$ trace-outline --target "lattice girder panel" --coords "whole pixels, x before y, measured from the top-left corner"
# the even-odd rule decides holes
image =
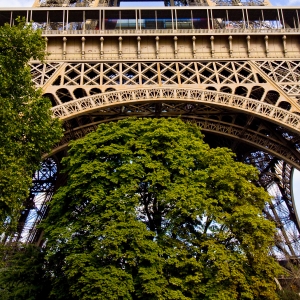
[[[110,64],[108,63],[104,63],[103,66],[103,74],[102,85],[111,85],[111,86],[115,85],[119,85],[123,82],[121,81],[120,83],[120,76],[119,63]]]
[[[65,68],[65,73],[63,79],[63,84],[61,85],[83,85],[83,83],[82,76],[83,78],[82,69],[83,65],[81,63],[77,63],[70,66],[71,65],[67,65]]]
[[[275,240],[277,249],[274,249],[273,254],[280,259],[287,258],[293,259],[294,258],[299,258],[300,252],[300,241],[299,237],[300,230],[294,209],[294,204],[292,199],[291,186],[292,175],[291,177],[292,168],[289,164],[264,152],[259,151],[250,154],[245,160],[248,163],[250,163],[256,166],[260,172],[260,183],[272,196],[272,202],[266,206],[264,211],[267,218],[275,222],[278,229],[276,235]]]
[[[46,64],[40,63],[29,63],[29,65],[31,69],[31,73],[32,79],[35,85],[41,87],[39,86],[44,86],[50,78],[54,76],[57,70],[61,67],[62,63],[58,63],[52,62],[54,63],[44,63]]]
[[[209,89],[233,94],[251,98],[279,106],[291,111],[300,111],[300,106],[296,101],[289,97],[271,80],[254,65],[248,62],[233,61],[225,61],[223,62],[173,62],[141,63],[141,62],[129,63],[64,63],[54,75],[47,82],[44,86],[44,90],[46,94],[51,94],[57,104],[63,103],[67,99],[60,99],[58,91],[63,88],[68,90],[71,99],[75,100],[79,96],[73,94],[74,90],[79,88],[84,89],[86,95],[90,95],[95,94],[94,89],[96,85],[98,92],[103,92],[115,90],[121,90],[129,86],[145,86],[149,85],[168,86],[197,86],[202,89]]]
[[[180,77],[179,79],[181,84],[198,84],[198,80],[196,71],[196,67],[194,62],[190,62],[192,63],[178,63],[178,71],[180,75]]]
[[[35,173],[33,177],[32,184],[30,191],[30,195],[23,204],[24,208],[21,213],[18,223],[17,230],[14,235],[8,237],[3,243],[8,243],[20,241],[26,243],[30,243],[34,242],[32,238],[33,238],[37,230],[37,226],[39,222],[43,219],[47,210],[47,204],[51,199],[53,195],[58,173],[58,168],[56,162],[51,158],[47,158],[40,163],[40,168]]]
[[[123,85],[139,85],[140,83],[139,75],[140,75],[138,63],[128,64],[130,63],[125,63],[121,65],[122,69],[122,80],[121,80]]]
[[[102,85],[125,85],[127,81],[120,83],[118,75],[126,70],[131,77],[140,74],[142,78],[135,82],[139,84],[157,84],[162,81],[166,84],[170,81],[170,84],[177,84],[180,82],[186,84],[246,84],[250,83],[257,84],[266,83],[266,81],[259,80],[255,75],[256,71],[246,62],[228,62],[183,62],[169,63],[165,62],[155,63],[73,63],[65,63],[65,74],[70,73],[73,68],[78,75],[82,72],[90,81],[94,78],[92,70],[97,73],[101,72],[100,65],[103,69],[103,81]],[[80,84],[80,80],[76,80],[76,74],[65,78],[64,85]],[[80,65],[84,65],[85,70],[81,70]],[[98,80],[92,84],[100,82]]]
[[[158,66],[157,63],[141,63],[141,80],[143,81],[139,82],[144,85],[158,85],[160,81],[159,80]]]
[[[170,63],[166,64],[164,63],[160,63],[159,66],[160,67],[160,71],[161,81],[162,85],[176,85],[179,83],[178,79],[178,75],[176,67],[177,64],[175,63]]]
[[[259,68],[263,72],[275,82],[278,86],[280,88],[286,93],[290,96],[295,97],[300,96],[300,61],[294,60],[293,61],[287,60],[282,60],[278,61],[256,61],[255,63]]]

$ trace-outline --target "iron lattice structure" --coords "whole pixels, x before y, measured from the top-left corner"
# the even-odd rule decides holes
[[[5,22],[12,24],[15,17],[21,15],[32,21],[35,28],[41,28],[47,43],[47,58],[45,63],[30,61],[33,81],[53,103],[52,114],[64,121],[65,135],[52,151],[52,157],[45,160],[40,170],[35,174],[30,198],[20,219],[19,232],[11,239],[39,244],[42,235],[35,226],[47,213],[47,203],[63,179],[58,175],[60,157],[64,156],[69,141],[80,138],[97,128],[99,123],[117,120],[130,116],[153,117],[173,117],[180,116],[188,122],[193,122],[201,127],[207,141],[212,147],[221,146],[231,147],[239,160],[255,165],[260,171],[259,184],[275,196],[272,203],[264,209],[265,216],[277,224],[276,243],[272,253],[280,259],[300,259],[300,228],[292,191],[292,176],[294,168],[300,169],[300,11],[300,7],[271,7],[268,1],[256,0],[243,1],[237,0],[164,0],[165,7],[119,8],[120,0],[36,0],[32,8],[1,9],[0,26]]]
[[[269,0],[164,0],[164,5],[167,6],[263,6],[270,5]],[[107,6],[113,7],[114,6],[120,6],[120,0],[36,0],[33,5],[35,7],[84,7],[88,6],[92,7]],[[149,2],[145,0],[140,1],[135,0],[128,2]],[[160,2],[160,0],[155,0],[154,2]],[[123,1],[121,2],[127,2],[128,0]]]

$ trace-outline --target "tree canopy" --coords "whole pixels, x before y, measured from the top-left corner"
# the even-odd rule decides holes
[[[1,108],[0,119],[0,163],[1,167],[0,172],[0,220],[1,226],[9,224],[14,229],[24,201],[28,195],[33,173],[38,167],[43,153],[50,151],[53,146],[60,138],[62,134],[62,130],[58,120],[51,117],[51,104],[49,100],[42,97],[42,91],[35,87],[31,79],[30,69],[27,63],[31,59],[43,60],[45,49],[45,42],[39,30],[33,30],[31,24],[25,24],[25,20],[17,18],[16,25],[11,27],[7,24],[0,28],[0,104]],[[0,234],[8,228],[0,228]]]
[[[6,246],[2,244],[0,246],[0,252],[3,256],[0,262],[0,300],[42,300],[49,299],[49,295],[51,288],[50,273],[47,269],[47,264],[45,260],[45,254],[43,250],[33,245],[25,246],[21,244],[17,247]]]
[[[43,224],[45,233],[48,265],[51,271],[52,281],[51,295],[56,299],[192,299],[215,300],[250,299],[260,300],[277,299],[274,277],[278,274],[279,267],[273,258],[268,255],[269,249],[273,242],[274,224],[264,218],[262,210],[269,197],[263,189],[255,186],[253,182],[258,178],[258,171],[253,167],[235,161],[233,152],[225,148],[210,149],[203,141],[203,136],[198,127],[183,122],[179,119],[126,119],[115,123],[101,124],[97,131],[71,144],[68,157],[64,159],[68,176],[67,184],[58,190],[52,201],[49,216]]]

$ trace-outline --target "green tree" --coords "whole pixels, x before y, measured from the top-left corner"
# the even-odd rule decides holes
[[[279,292],[279,294],[280,300],[300,300],[300,296],[299,293],[297,293],[291,290],[283,290]]]
[[[43,226],[47,240],[47,257],[53,273],[53,285],[52,294],[55,299],[200,299],[208,300],[259,299],[278,299],[274,279],[280,269],[274,259],[268,255],[268,249],[273,244],[274,225],[263,217],[262,210],[269,197],[267,193],[253,184],[258,175],[255,168],[235,161],[233,153],[225,148],[210,149],[204,142],[199,129],[178,119],[127,119],[115,123],[101,124],[97,131],[80,140],[72,142],[68,157],[64,161],[68,175],[68,183],[58,191],[51,203],[50,213]]]
[[[0,234],[7,228],[3,224],[8,224],[14,229],[24,201],[28,195],[33,173],[38,167],[43,153],[50,151],[53,146],[60,138],[62,134],[62,130],[58,120],[51,117],[50,107],[51,107],[49,100],[42,97],[42,91],[35,87],[31,79],[30,69],[27,63],[31,59],[44,60],[45,42],[39,30],[33,30],[30,24],[26,25],[24,19],[17,19],[17,25],[11,27],[7,24],[0,28],[0,150],[0,224],[1,222]]]
[[[47,270],[47,263],[46,263],[43,250],[33,245],[26,246],[20,244],[15,247],[8,247],[0,244],[0,253],[5,259],[0,262],[0,300],[35,300],[48,299],[51,287],[50,282],[50,274]]]

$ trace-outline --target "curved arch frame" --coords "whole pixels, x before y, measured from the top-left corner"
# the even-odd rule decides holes
[[[276,106],[248,98],[220,92],[190,88],[158,87],[151,87],[149,88],[140,88],[123,91],[113,91],[86,97],[59,105],[52,108],[52,112],[54,116],[59,118],[64,121],[85,114],[91,113],[105,107],[129,103],[148,102],[175,101],[195,102],[217,106],[239,111],[265,119],[282,126],[294,132],[299,132],[300,128],[300,116],[294,113],[285,110]]]

